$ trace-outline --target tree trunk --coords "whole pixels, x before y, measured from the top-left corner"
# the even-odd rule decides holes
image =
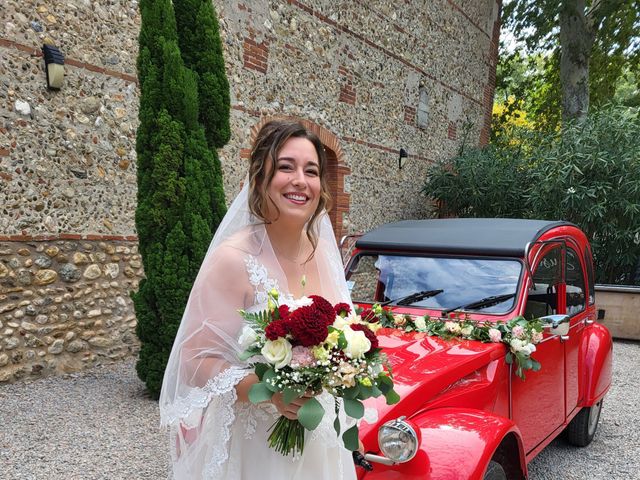
[[[589,60],[594,37],[594,32],[585,12],[585,0],[563,0],[560,15],[560,45],[561,49],[560,70],[560,76],[562,92],[562,115],[563,121],[575,119],[579,121],[585,118],[588,112],[589,104]]]

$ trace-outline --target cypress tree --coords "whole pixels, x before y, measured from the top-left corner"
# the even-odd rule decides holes
[[[229,87],[225,72],[225,67],[217,17],[213,4],[211,0],[174,0],[173,4],[176,18],[179,44],[185,64],[189,68],[198,74],[198,89],[200,97],[200,120],[204,127],[207,141],[211,149],[223,147],[228,141],[230,136],[229,113],[230,106]]]
[[[136,211],[136,225],[145,274],[138,291],[132,295],[138,322],[137,331],[141,347],[136,370],[153,396],[158,396],[168,358],[191,288],[212,236],[225,211],[219,162],[215,150],[210,150],[199,117],[198,75],[185,66],[179,47],[174,11],[170,0],[141,0],[140,7],[142,20],[139,42],[138,72],[141,94],[136,148],[138,160],[138,205]]]

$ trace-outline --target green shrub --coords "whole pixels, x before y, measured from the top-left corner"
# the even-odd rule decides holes
[[[173,8],[170,0],[140,0],[142,22],[139,41],[138,73],[141,91],[139,117],[140,122],[137,134],[138,180],[136,227],[145,274],[138,291],[132,294],[137,318],[137,335],[142,343],[136,370],[153,396],[159,395],[165,368],[190,290],[213,234],[225,211],[224,196],[216,151],[209,149],[199,117],[198,75],[185,67],[179,48]]]
[[[640,284],[637,273],[640,256],[640,117],[637,109],[610,107],[591,114],[584,123],[567,125],[562,132],[551,134],[527,131],[518,132],[511,141],[481,149],[470,149],[450,161],[433,164],[428,171],[423,192],[441,205],[440,214],[451,214],[468,217],[504,217],[567,220],[579,225],[589,237],[593,247],[597,283]]]

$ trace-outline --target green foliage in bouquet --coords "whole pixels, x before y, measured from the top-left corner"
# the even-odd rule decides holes
[[[141,0],[140,7],[142,21],[139,39],[140,46],[137,64],[141,93],[136,147],[138,163],[138,202],[135,219],[146,279],[141,280],[138,292],[132,294],[138,322],[137,334],[142,343],[136,370],[153,396],[158,396],[165,368],[190,290],[214,232],[225,211],[218,160],[215,151],[208,148],[203,128],[199,121],[197,75],[185,67],[179,48],[173,8],[170,0]]]
[[[246,349],[239,356],[241,360],[252,362],[259,381],[250,388],[249,400],[255,404],[267,401],[277,392],[282,393],[283,401],[288,404],[310,392],[317,394],[325,391],[334,397],[335,420],[333,424],[337,435],[342,437],[345,447],[354,452],[359,446],[357,424],[342,432],[339,417],[341,402],[347,416],[357,420],[364,416],[364,406],[362,401],[372,397],[385,396],[387,404],[395,404],[401,399],[394,388],[390,366],[377,343],[370,343],[363,348],[357,346],[353,334],[371,328],[371,324],[357,315],[349,315],[350,306],[343,304],[333,307],[321,297],[315,297],[314,302],[327,304],[331,313],[320,319],[327,312],[320,307],[312,312],[313,321],[324,324],[324,332],[319,343],[307,343],[305,363],[298,364],[290,342],[299,343],[294,332],[298,329],[291,325],[302,320],[287,306],[283,311],[278,304],[278,292],[270,291],[267,310],[252,313],[240,311],[246,322],[240,342],[248,332]],[[297,421],[281,416],[275,423],[268,438],[269,446],[284,455],[303,453],[305,430],[313,430],[317,428],[326,413],[325,408],[313,395],[299,408]],[[268,330],[278,324],[278,335],[272,335]],[[375,333],[371,330],[366,338],[375,338]],[[317,308],[315,304],[302,307],[309,309]],[[359,356],[351,356],[359,348]]]

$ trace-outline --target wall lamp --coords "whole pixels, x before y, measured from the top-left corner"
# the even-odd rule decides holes
[[[42,48],[45,62],[47,85],[49,89],[54,89],[59,90],[62,86],[64,75],[64,56],[56,46],[44,44]]]
[[[408,153],[406,149],[402,148],[400,148],[399,153],[399,158],[398,163],[399,169],[402,169],[408,158]]]

